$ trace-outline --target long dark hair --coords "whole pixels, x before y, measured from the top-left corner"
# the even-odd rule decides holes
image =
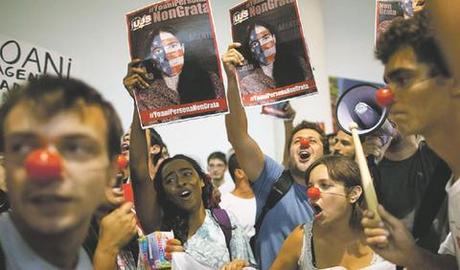
[[[182,243],[186,243],[188,236],[188,222],[189,214],[169,200],[164,189],[162,179],[162,171],[165,166],[172,161],[181,159],[190,163],[199,176],[203,181],[205,185],[202,189],[202,200],[205,208],[210,210],[213,187],[209,176],[203,171],[198,163],[193,159],[187,156],[179,154],[165,160],[160,165],[154,179],[154,186],[158,195],[157,200],[162,209],[164,214],[163,216],[161,228],[163,230],[173,230],[174,232],[175,238],[179,239]]]
[[[334,181],[343,183],[348,194],[354,186],[362,186],[360,173],[358,165],[355,161],[350,158],[345,156],[333,155],[325,155],[314,162],[310,165],[305,174],[305,180],[308,185],[310,175],[313,169],[320,165],[326,166],[328,173],[329,177]],[[362,230],[361,220],[362,216],[363,195],[362,193],[360,197],[356,202],[352,204],[352,213],[349,221],[350,227],[356,230]]]
[[[243,54],[248,61],[248,63],[256,67],[260,67],[259,62],[254,57],[250,49],[249,42],[250,44],[250,34],[252,30],[254,30],[257,25],[265,27],[270,33],[276,37],[276,54],[273,66],[273,78],[274,78],[276,87],[280,87],[296,83],[301,82],[307,79],[307,70],[304,69],[307,64],[306,59],[302,56],[297,57],[290,52],[293,50],[286,45],[282,45],[283,41],[279,40],[280,36],[273,26],[265,22],[258,21],[254,21],[248,25],[246,29],[246,35],[243,42]]]
[[[180,99],[180,103],[183,104],[207,100],[214,99],[216,98],[216,91],[215,86],[210,76],[209,72],[202,67],[203,66],[198,60],[191,57],[190,58],[186,52],[184,54],[184,65],[179,76],[178,89]],[[169,26],[162,26],[153,30],[148,34],[147,41],[145,45],[145,59],[143,63],[147,70],[147,72],[152,74],[154,79],[162,78],[162,72],[156,66],[154,62],[150,59],[151,51],[151,44],[154,38],[162,32],[167,32],[173,35],[177,38],[177,31],[173,28]]]

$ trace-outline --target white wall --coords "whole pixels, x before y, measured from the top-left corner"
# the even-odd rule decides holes
[[[66,0],[2,0],[0,4],[0,33],[52,50],[71,57],[76,68],[75,76],[84,80],[102,92],[114,105],[121,116],[125,129],[130,125],[132,114],[132,100],[121,85],[129,59],[125,15],[128,12],[154,2],[143,0],[113,0],[109,1],[95,0],[80,0],[76,1]],[[319,95],[294,100],[292,105],[298,112],[296,121],[303,118],[311,120],[326,122],[328,129],[331,127],[325,55],[325,48],[331,48],[325,44],[321,0],[299,0],[302,20],[319,90]],[[190,154],[204,162],[209,153],[215,150],[227,151],[231,145],[227,143],[223,116],[158,127],[158,131],[164,138],[173,154],[180,153]],[[284,138],[282,121],[275,120],[267,116],[261,116],[259,108],[247,109],[251,134],[267,154],[281,160]],[[220,52],[223,53],[231,39],[228,9],[241,1],[237,0],[211,0],[215,21]]]
[[[324,16],[324,22],[326,45],[326,61],[327,71],[330,75],[373,82],[377,82],[382,83],[383,69],[383,65],[373,56],[374,44],[375,4],[375,0],[323,0],[322,5]]]

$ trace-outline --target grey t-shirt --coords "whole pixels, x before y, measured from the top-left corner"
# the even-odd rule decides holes
[[[57,270],[60,269],[51,264],[36,254],[28,245],[19,233],[12,222],[9,213],[6,212],[0,215],[0,241],[6,260],[6,270],[27,270],[32,269],[45,270]],[[79,259],[75,270],[85,270],[92,269],[92,263],[83,248],[80,248]],[[0,268],[4,266],[0,266]]]

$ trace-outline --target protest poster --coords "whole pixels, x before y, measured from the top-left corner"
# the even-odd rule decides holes
[[[149,5],[126,15],[131,59],[141,59],[139,66],[145,68],[147,72],[146,81],[150,86],[145,89],[134,87],[134,95],[142,127],[146,128],[156,124],[181,121],[188,119],[228,112],[227,104],[223,86],[219,54],[217,48],[213,20],[209,0],[166,0]]]
[[[233,41],[243,44],[238,49],[245,58],[244,64],[237,68],[238,80],[243,105],[248,106],[264,104],[270,104],[297,97],[318,92],[317,90],[304,37],[296,0],[248,0],[234,7],[230,11]]]
[[[411,17],[417,12],[423,9],[425,4],[425,0],[376,0],[376,16],[375,37],[375,41],[377,41],[380,35],[388,29],[392,21],[398,18],[406,19]]]
[[[0,34],[0,103],[3,102],[4,95],[9,91],[15,89],[33,79],[35,79],[42,75],[53,75],[65,78],[69,78],[73,73],[74,69],[74,65],[71,58],[44,48],[25,42],[21,40]]]

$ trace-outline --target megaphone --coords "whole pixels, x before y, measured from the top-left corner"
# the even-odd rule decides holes
[[[369,84],[359,84],[347,89],[340,97],[337,103],[336,112],[336,118],[340,129],[351,135],[350,123],[354,122],[358,125],[357,132],[359,136],[373,135],[379,137],[382,141],[382,145],[386,145],[392,137],[396,135],[396,131],[392,124],[387,119],[388,113],[388,109],[379,105],[376,99],[376,94],[378,90],[376,86]]]

